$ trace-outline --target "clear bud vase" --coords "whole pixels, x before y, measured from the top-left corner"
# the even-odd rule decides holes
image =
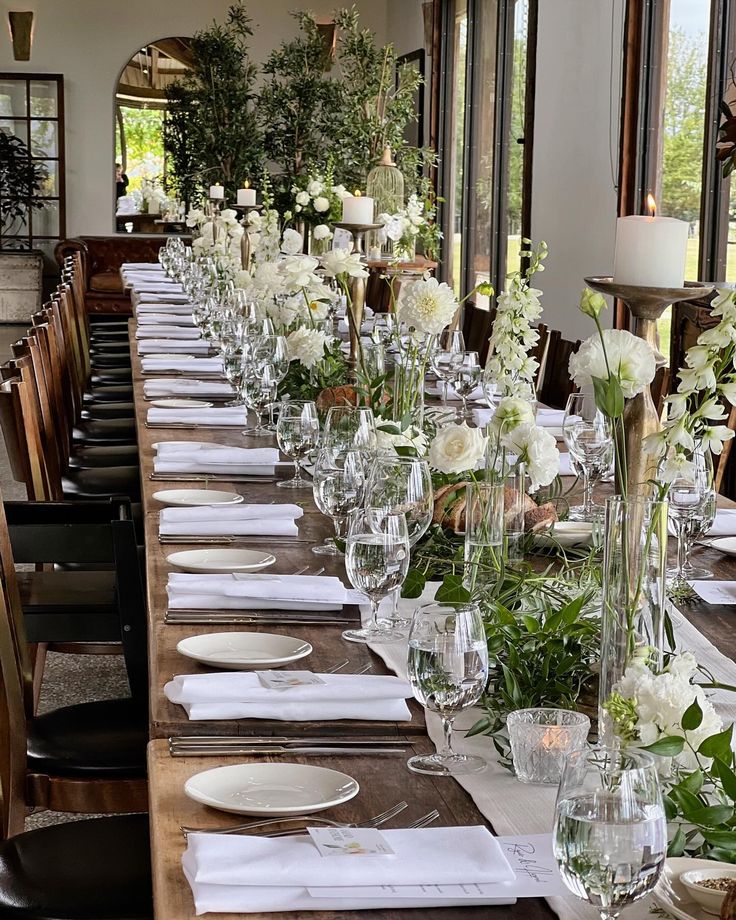
[[[615,495],[606,502],[603,560],[599,702],[599,739],[604,746],[615,747],[618,742],[615,723],[616,692],[627,669],[635,658],[647,659],[655,669],[662,666],[664,635],[667,533],[667,503],[646,499],[627,499]]]
[[[513,566],[522,562],[524,557],[525,528],[526,468],[524,463],[515,463],[504,473],[504,557],[507,563]]]
[[[399,356],[394,367],[391,391],[391,419],[398,424],[403,432],[413,428],[415,435],[423,431],[424,417],[424,386],[425,366],[417,348],[409,348]]]
[[[504,523],[504,483],[482,481],[469,483],[466,488],[465,526],[464,586],[470,590],[495,584],[503,568]]]

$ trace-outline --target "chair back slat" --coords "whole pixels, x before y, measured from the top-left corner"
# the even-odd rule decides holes
[[[571,355],[579,349],[581,342],[565,340],[558,330],[550,330],[548,348],[545,363],[544,373],[537,394],[540,402],[552,408],[561,409],[565,407],[569,395],[574,392],[575,386],[570,376],[568,366]]]

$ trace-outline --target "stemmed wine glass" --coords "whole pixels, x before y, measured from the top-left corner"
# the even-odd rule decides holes
[[[377,621],[378,608],[381,600],[403,584],[409,567],[410,551],[406,521],[404,514],[393,514],[385,508],[375,507],[365,507],[355,511],[349,516],[346,549],[345,567],[352,586],[366,594],[370,600],[371,614],[368,623],[364,627],[343,631],[342,636],[345,640],[360,643],[384,643],[396,641],[405,637],[403,633]]]
[[[484,626],[479,607],[475,604],[432,603],[418,607],[413,616],[409,637],[408,672],[414,696],[425,707],[441,717],[444,735],[444,747],[435,754],[411,757],[407,764],[411,771],[432,775],[451,776],[480,772],[488,765],[482,757],[455,752],[452,747],[453,722],[459,712],[476,704],[486,687],[489,672],[488,651]]]
[[[244,354],[243,359],[241,381],[241,392],[244,404],[249,409],[253,411],[256,417],[256,427],[243,430],[243,434],[256,437],[271,436],[271,432],[263,425],[263,415],[265,408],[273,403],[277,394],[278,379],[273,365],[269,363],[259,363]]]
[[[251,347],[252,358],[256,364],[261,362],[271,365],[277,386],[284,380],[289,370],[290,360],[286,337],[280,334],[269,334],[254,337]],[[275,425],[273,419],[275,404],[272,400],[267,407],[269,411],[269,424],[265,427],[270,431],[275,431]]]
[[[373,410],[368,407],[358,407],[347,405],[337,405],[329,409],[325,420],[321,443],[322,447],[341,451],[345,451],[353,449],[371,451],[375,450],[377,445],[377,437],[376,426]]]
[[[692,518],[686,530],[685,562],[683,568],[684,575],[689,580],[699,580],[713,578],[713,571],[705,567],[694,565],[690,559],[690,555],[694,543],[708,534],[715,520],[717,508],[717,493],[712,484],[700,513]]]
[[[478,351],[465,351],[457,362],[452,365],[452,373],[448,378],[457,394],[462,399],[462,407],[460,415],[460,421],[468,418],[467,403],[468,398],[480,383],[483,369],[480,363]]]
[[[295,474],[292,479],[277,482],[277,486],[284,488],[307,488],[311,485],[302,476],[301,462],[319,445],[319,423],[316,405],[313,401],[289,401],[280,403],[276,428],[277,442],[281,451],[294,462]]]
[[[566,761],[558,791],[553,838],[554,854],[564,883],[573,894],[598,908],[602,920],[614,920],[623,908],[647,895],[655,886],[663,869],[667,847],[667,826],[656,767],[652,757],[643,752],[626,752],[598,748],[571,753]]]
[[[335,541],[342,538],[341,531],[349,513],[357,509],[362,504],[365,486],[365,456],[361,451],[350,450],[343,454],[330,448],[322,448],[318,453],[313,474],[313,490],[315,503],[322,514],[332,517],[335,534],[335,539],[328,537],[323,543],[313,547],[312,552],[319,555],[343,556]]]
[[[447,404],[449,383],[452,378],[456,367],[462,360],[465,350],[465,343],[462,331],[458,329],[452,329],[448,327],[441,335],[437,347],[430,355],[430,367],[442,384],[442,403]]]
[[[594,508],[592,500],[593,487],[610,465],[613,438],[609,420],[598,410],[593,394],[575,393],[568,396],[563,422],[563,436],[571,456],[583,473],[583,504],[570,509],[569,516],[571,520],[592,521],[594,517]]]
[[[711,453],[698,446],[687,455],[687,464],[680,469],[676,477],[671,481],[668,496],[669,519],[677,539],[677,564],[668,573],[672,578],[671,589],[680,590],[687,588],[688,573],[687,568],[690,535],[699,531],[703,526],[703,519],[711,511],[713,504],[713,473]]]

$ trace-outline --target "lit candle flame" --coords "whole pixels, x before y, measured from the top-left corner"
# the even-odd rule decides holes
[[[250,187],[250,183],[248,179],[247,178],[244,182],[244,186],[242,186],[246,189],[249,189]]]
[[[354,197],[361,197],[362,194],[361,191],[356,189],[354,195]]]
[[[650,192],[646,198],[648,212],[651,217],[656,217],[657,209],[656,200]]]

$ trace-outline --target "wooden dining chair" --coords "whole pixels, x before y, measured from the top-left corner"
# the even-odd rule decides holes
[[[488,343],[496,313],[495,308],[488,310],[483,310],[471,303],[466,303],[464,307],[463,322],[463,334],[466,350],[478,352],[480,363],[485,364],[488,352]]]
[[[544,324],[539,324],[536,328],[539,337],[537,343],[530,349],[529,353],[530,357],[537,361],[537,370],[532,381],[537,387],[543,375],[549,342],[549,328]]]
[[[537,390],[538,399],[543,404],[552,408],[561,409],[565,407],[569,395],[574,392],[575,386],[570,376],[569,369],[569,362],[571,355],[579,349],[581,342],[565,340],[558,330],[550,330],[544,372]]]

